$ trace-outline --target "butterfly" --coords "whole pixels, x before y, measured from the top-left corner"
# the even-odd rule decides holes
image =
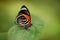
[[[26,29],[29,29],[27,28],[31,27],[31,17],[30,13],[28,9],[24,4],[21,8],[21,9],[16,17],[15,21],[16,19],[16,24]]]

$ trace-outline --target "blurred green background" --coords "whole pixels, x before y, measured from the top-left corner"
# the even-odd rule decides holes
[[[59,1],[57,0],[11,0],[13,1],[9,0],[4,0],[0,1],[0,40],[7,40],[8,36],[7,38],[7,33],[10,28],[15,25],[14,22],[15,18],[19,11],[22,5],[26,5],[28,8],[32,16],[33,15],[34,15],[38,17],[44,22],[44,26],[41,32],[41,34],[40,38],[42,39],[46,39],[50,40],[50,38],[56,39],[59,40],[60,36],[59,25],[59,20],[60,22],[59,17]],[[36,20],[37,22],[37,19]]]

